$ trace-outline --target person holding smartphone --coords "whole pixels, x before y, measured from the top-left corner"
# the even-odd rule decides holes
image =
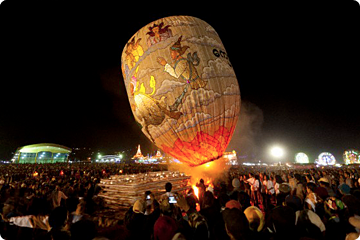
[[[146,191],[145,194],[144,200],[145,204],[145,215],[152,215],[156,209],[157,209],[159,204],[155,198],[154,194],[150,191]]]
[[[168,181],[165,185],[165,190],[166,192],[160,196],[160,198],[161,200],[167,198],[168,198],[170,202],[169,196],[170,197],[172,196],[173,198],[174,194],[171,192],[172,188],[172,184],[169,182]]]

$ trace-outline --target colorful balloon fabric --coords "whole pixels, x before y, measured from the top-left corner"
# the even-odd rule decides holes
[[[163,151],[189,166],[196,166],[220,158],[230,141],[237,122],[240,110],[240,90],[235,74],[224,47],[216,31],[207,23],[197,18],[188,16],[175,16],[157,20],[140,29],[127,43],[122,54],[122,71],[127,92],[132,111],[137,122],[141,124],[143,133]]]

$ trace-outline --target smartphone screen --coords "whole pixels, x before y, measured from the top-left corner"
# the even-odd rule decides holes
[[[169,196],[169,203],[177,203],[177,202],[174,196]]]
[[[149,194],[148,196],[147,194],[146,199],[149,200],[151,199]]]

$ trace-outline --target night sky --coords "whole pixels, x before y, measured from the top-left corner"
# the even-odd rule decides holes
[[[321,151],[330,151],[340,161],[342,152],[349,148],[360,149],[359,81],[360,77],[360,41],[359,37],[360,7],[355,1],[342,0],[337,2],[322,1],[315,5],[286,1],[267,1],[263,4],[250,1],[228,4],[224,1],[208,1],[201,6],[193,6],[191,1],[175,1],[158,5],[156,1],[139,2],[131,1],[125,5],[119,0],[117,4],[78,2],[74,5],[68,5],[63,1],[25,1],[20,4],[15,1],[4,1],[0,7],[1,28],[0,115],[0,159],[10,159],[18,146],[37,143],[56,143],[71,147],[90,147],[105,154],[130,149],[135,153],[137,144],[141,144],[144,155],[157,149],[142,133],[131,112],[120,69],[122,49],[134,33],[147,24],[160,18],[175,15],[191,15],[202,19],[214,27],[222,40],[239,81],[242,100],[247,111],[240,120],[247,121],[243,135],[250,134],[252,150],[246,151],[244,146],[240,151],[245,154],[254,153],[261,159],[266,159],[267,148],[275,143],[286,147],[287,157],[292,160],[295,153],[301,151],[307,153],[313,161]],[[245,138],[238,131],[234,139]],[[231,142],[234,148],[239,147],[237,142]]]

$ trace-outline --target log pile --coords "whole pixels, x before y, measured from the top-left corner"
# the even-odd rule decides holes
[[[113,175],[106,179],[101,179],[99,186],[103,187],[103,192],[99,196],[103,197],[108,208],[120,210],[128,208],[133,205],[135,201],[144,197],[145,191],[150,191],[154,194],[156,198],[165,192],[165,185],[168,181],[172,183],[172,192],[180,192],[185,191],[191,188],[188,183],[188,182],[191,177],[179,172],[166,171],[162,172],[152,172],[140,174],[124,175]]]

